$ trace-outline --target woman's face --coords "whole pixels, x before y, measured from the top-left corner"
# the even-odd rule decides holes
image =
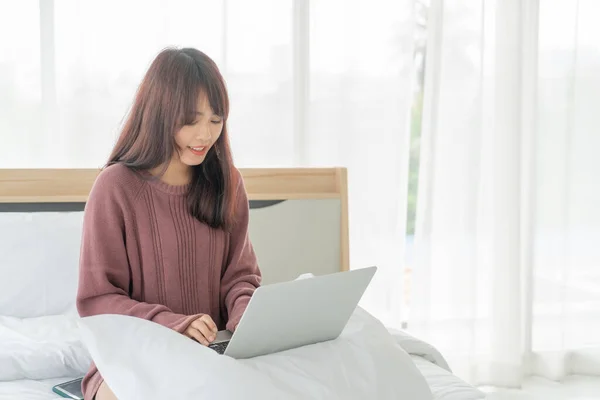
[[[195,166],[201,164],[204,160],[208,152],[220,136],[223,128],[223,118],[217,115],[214,115],[207,98],[205,94],[201,93],[198,99],[196,111],[196,117],[192,124],[183,126],[175,135],[175,141],[178,148],[178,153],[173,156],[178,157],[183,164],[190,166]]]

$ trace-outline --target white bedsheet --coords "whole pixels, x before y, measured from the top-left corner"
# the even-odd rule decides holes
[[[58,384],[74,379],[73,377],[66,377],[62,378],[56,378],[44,380],[20,380],[4,382],[0,382],[0,400],[64,400],[63,398],[52,392],[52,387]]]
[[[91,358],[82,341],[77,322],[79,318],[74,310],[68,314],[28,318],[0,317],[0,381],[25,380],[40,380],[66,376],[76,376],[85,372],[90,364]]]
[[[80,352],[81,345],[77,334],[69,331],[76,327],[71,318],[77,318],[72,312],[67,315],[57,316],[58,320],[48,324],[47,318],[37,318],[25,320],[28,329],[22,330],[13,321],[1,320],[0,341],[7,345],[9,341],[23,341],[16,348],[25,349],[25,342],[32,345],[31,350],[39,350],[39,346],[45,341],[49,343],[61,339],[65,342],[60,346],[51,346],[52,351],[22,353],[23,357],[11,361],[9,365],[0,363],[0,372],[8,373],[7,368],[19,366],[19,370],[27,370],[29,376],[23,376],[23,380],[7,381],[0,379],[0,400],[8,400],[19,399],[32,400],[59,399],[50,389],[56,384],[73,379],[73,375],[69,372],[48,376],[43,376],[63,370],[55,365],[57,361],[61,359],[67,364],[77,365],[83,363],[83,359],[89,356]],[[424,376],[433,393],[436,400],[472,400],[485,398],[483,394],[450,373],[449,368],[443,357],[434,347],[403,332],[391,330],[390,332],[398,345],[411,355],[417,367]],[[46,368],[38,364],[44,354],[47,358],[45,363]],[[44,329],[33,329],[36,322],[47,327]],[[38,368],[30,368],[29,362],[37,364]],[[34,333],[39,331],[44,333],[43,338]],[[71,363],[71,359],[82,359],[77,363]],[[52,326],[52,332],[48,331],[48,326]],[[82,367],[81,374],[86,370]]]
[[[413,355],[412,358],[420,371],[424,376],[432,390],[435,400],[472,400],[485,399],[484,395],[444,369],[434,364],[420,356]],[[63,399],[52,392],[52,386],[75,378],[72,377],[65,377],[39,381],[29,380],[23,380],[8,382],[0,382],[0,400],[13,400],[17,399],[30,400],[56,400]]]

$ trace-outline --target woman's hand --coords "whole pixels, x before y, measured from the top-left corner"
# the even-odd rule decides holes
[[[215,323],[209,315],[205,314],[200,317],[192,322],[185,331],[184,334],[186,336],[197,341],[203,345],[208,346],[210,342],[214,341],[218,330]]]

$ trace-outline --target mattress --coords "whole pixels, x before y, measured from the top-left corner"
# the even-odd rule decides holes
[[[419,356],[412,356],[415,363],[424,376],[431,388],[434,395],[434,400],[468,400],[483,399],[486,397],[482,393],[442,368]],[[58,400],[62,398],[51,391],[54,385],[74,379],[73,377],[59,378],[39,381],[25,380],[6,382],[0,382],[0,400],[14,400],[18,399],[27,400]]]

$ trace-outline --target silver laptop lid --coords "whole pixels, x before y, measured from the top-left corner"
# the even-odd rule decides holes
[[[376,271],[376,266],[263,286],[256,290],[224,354],[235,358],[249,358],[334,339],[338,337],[344,328]]]

